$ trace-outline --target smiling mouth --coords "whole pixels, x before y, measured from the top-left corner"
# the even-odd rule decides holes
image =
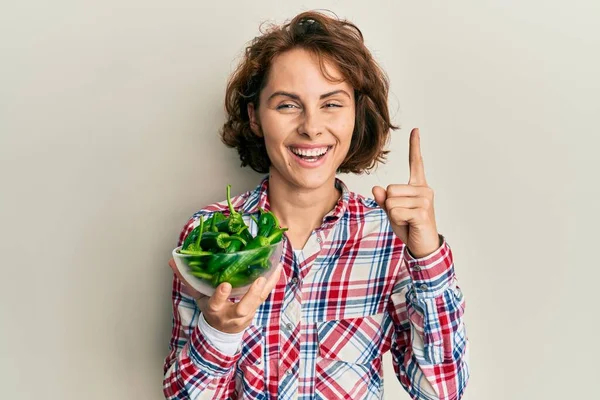
[[[288,147],[290,151],[303,160],[309,162],[315,162],[324,157],[333,146],[331,145],[329,146],[324,146],[320,148],[307,149],[303,149],[291,147]]]

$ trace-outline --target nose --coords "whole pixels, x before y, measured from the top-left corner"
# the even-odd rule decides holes
[[[318,112],[310,111],[306,111],[303,113],[303,117],[298,127],[298,133],[305,136],[310,137],[316,137],[322,134],[323,128],[323,124],[319,117]]]

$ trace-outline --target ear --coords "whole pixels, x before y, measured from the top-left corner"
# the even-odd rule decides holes
[[[258,122],[258,118],[257,113],[255,109],[254,103],[250,102],[247,106],[247,112],[249,117],[251,130],[257,136],[262,137],[262,131]]]

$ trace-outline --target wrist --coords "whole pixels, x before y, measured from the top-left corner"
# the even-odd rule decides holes
[[[240,327],[229,327],[223,326],[216,321],[213,321],[211,317],[202,313],[201,315],[206,323],[209,329],[212,329],[220,333],[231,335],[238,335],[243,334],[247,327],[246,326]]]
[[[413,258],[418,259],[427,257],[439,250],[443,244],[443,238],[441,235],[437,234],[437,243],[434,248],[434,246],[430,246],[426,248],[417,249],[417,251],[412,251],[407,245],[407,249],[409,253]]]

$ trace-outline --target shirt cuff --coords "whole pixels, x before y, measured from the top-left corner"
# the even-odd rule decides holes
[[[244,334],[244,331],[232,334],[222,332],[214,328],[207,323],[202,313],[201,312],[198,322],[198,328],[204,335],[209,342],[218,350],[226,355],[233,356],[238,351]]]
[[[405,245],[404,258],[411,276],[416,293],[428,296],[437,296],[445,291],[450,285],[454,278],[454,269],[452,253],[450,248],[443,235],[439,234],[440,246],[436,251],[429,255],[418,259],[413,257]]]
[[[240,357],[240,352],[234,355],[229,355],[222,352],[210,343],[197,325],[193,330],[189,340],[183,348],[182,353],[183,358],[189,357],[194,365],[205,373],[215,377],[225,376],[229,373]]]

